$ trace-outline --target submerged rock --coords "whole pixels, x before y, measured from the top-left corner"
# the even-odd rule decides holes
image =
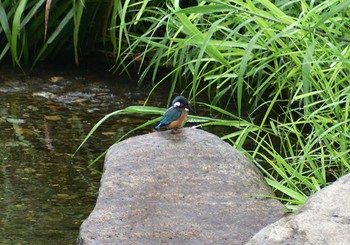
[[[248,244],[252,245],[261,244],[275,245],[304,244],[326,244],[331,245],[350,244],[350,210],[348,206],[350,202],[350,173],[329,186],[319,191],[310,198],[298,212],[285,217],[263,229],[252,238]]]
[[[278,201],[261,197],[273,195],[256,166],[243,155],[214,135],[198,129],[185,128],[178,134],[172,134],[168,131],[152,133],[128,139],[112,146],[107,153],[99,194],[95,208],[88,218],[82,223],[77,244],[232,244],[244,244],[259,230],[282,217],[285,208]]]

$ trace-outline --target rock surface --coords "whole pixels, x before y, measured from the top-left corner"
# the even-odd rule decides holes
[[[112,146],[107,153],[97,202],[93,211],[87,219],[83,222],[77,242],[79,244],[209,244],[245,244],[254,234],[267,225],[279,219],[283,215],[284,207],[278,201],[257,197],[261,195],[272,195],[261,174],[253,163],[240,153],[216,136],[198,129],[184,128],[179,134],[173,135],[169,131],[152,133],[128,139]]]
[[[321,190],[312,196],[297,213],[287,216],[263,229],[252,238],[248,244],[253,245],[287,245],[314,244],[341,245],[350,244],[350,211],[349,207],[350,199],[350,175],[348,174],[329,186]]]

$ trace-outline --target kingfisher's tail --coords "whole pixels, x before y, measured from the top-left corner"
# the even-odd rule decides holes
[[[155,127],[156,130],[160,130],[163,125],[160,123]]]

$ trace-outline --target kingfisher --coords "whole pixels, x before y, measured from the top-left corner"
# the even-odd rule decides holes
[[[172,129],[172,133],[178,133],[177,129],[183,127],[186,121],[188,111],[195,112],[189,107],[188,100],[183,96],[177,96],[172,102],[172,106],[169,108],[167,110],[164,114],[160,122],[160,123],[154,128],[158,130],[163,127],[167,127],[168,129]]]

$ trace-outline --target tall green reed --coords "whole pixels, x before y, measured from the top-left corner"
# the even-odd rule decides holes
[[[183,80],[191,79],[190,96],[195,97],[202,92],[207,93],[209,88],[214,92],[208,96],[214,104],[226,93],[234,95],[237,109],[240,115],[243,105],[248,104],[258,105],[263,97],[274,95],[280,96],[290,92],[290,87],[297,89],[302,85],[302,90],[307,93],[311,90],[308,71],[310,66],[309,56],[313,54],[328,59],[334,59],[334,55],[343,57],[341,48],[346,49],[349,36],[346,31],[347,27],[339,21],[348,23],[346,16],[347,4],[341,1],[324,1],[314,8],[302,2],[292,2],[296,5],[300,5],[304,12],[285,12],[269,1],[211,1],[200,1],[199,6],[183,9],[169,3],[166,8],[159,8],[152,6],[140,9],[125,25],[130,26],[137,26],[143,20],[149,24],[149,29],[140,35],[124,28],[119,29],[131,44],[119,56],[125,68],[137,60],[146,66],[141,79],[149,72],[154,72],[152,77],[155,82],[158,68],[162,65],[172,66],[172,70],[165,78],[171,77],[173,88]],[[327,42],[329,33],[335,43]],[[324,65],[333,61],[323,60]],[[274,89],[272,93],[266,89],[270,87]],[[332,45],[332,50],[328,49],[327,45]],[[304,102],[308,103],[308,98],[304,98]],[[159,36],[159,28],[163,33]],[[283,6],[288,9],[288,5]]]
[[[34,66],[39,60],[44,60],[57,55],[63,52],[72,52],[74,57],[75,63],[79,64],[79,57],[83,54],[87,54],[105,47],[111,47],[113,54],[116,44],[115,33],[109,28],[116,25],[115,19],[116,13],[119,8],[118,1],[104,1],[100,2],[80,0],[67,1],[23,0],[19,1],[5,0],[0,2],[0,61],[6,57],[10,56],[15,66],[30,65]]]

